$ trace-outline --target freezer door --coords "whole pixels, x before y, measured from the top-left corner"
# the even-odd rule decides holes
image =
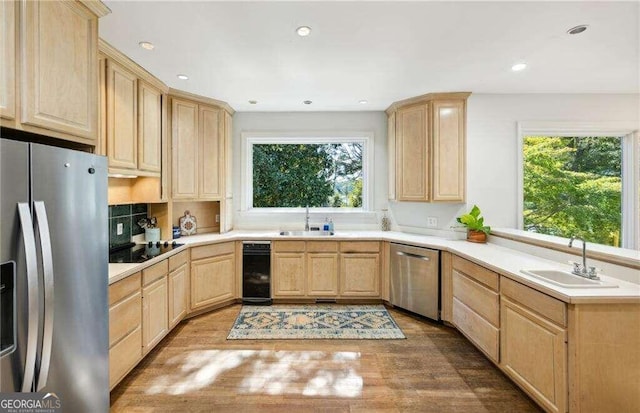
[[[44,308],[41,318],[43,335],[37,375],[38,391],[56,393],[60,398],[64,411],[108,412],[109,407],[108,358],[108,230],[107,171],[106,158],[86,153],[41,145],[31,144],[32,174],[32,194],[38,227],[38,245],[42,244],[42,261],[46,262],[46,250],[49,243],[53,269],[53,289],[49,287],[45,276],[41,279],[43,303],[48,293],[54,308]],[[49,232],[50,244],[46,239],[46,228]]]
[[[35,272],[33,229],[29,223],[29,145],[22,142],[0,139],[0,261],[5,277],[9,277],[8,271],[12,272],[11,276],[14,281],[14,305],[8,309],[3,305],[1,318],[4,342],[13,342],[0,352],[0,392],[13,392],[22,391],[24,382],[28,385],[32,381],[35,364],[35,348],[37,336],[31,335],[29,343],[29,310],[37,307],[37,302],[29,302],[29,284],[27,274],[27,262],[25,254],[25,243],[29,244],[30,266],[32,278]],[[22,209],[22,220],[27,222],[25,226],[21,225],[20,209]],[[4,332],[9,328],[6,323],[12,323],[11,332]],[[29,362],[27,366],[27,350],[29,346]],[[33,277],[31,281],[33,291]],[[32,323],[37,321],[32,318]],[[32,324],[32,334],[34,329]]]

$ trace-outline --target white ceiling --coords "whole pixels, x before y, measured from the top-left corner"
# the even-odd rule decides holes
[[[225,101],[238,111],[323,111],[382,110],[394,101],[430,92],[469,91],[476,93],[638,93],[640,88],[640,2],[319,2],[287,2],[105,1],[113,12],[100,20],[100,36],[172,87]],[[565,31],[579,24],[588,24],[590,29],[579,35],[569,36]],[[295,35],[295,29],[302,24],[313,28],[311,35],[305,38]],[[511,66],[518,61],[526,61],[529,67],[521,72],[511,72]],[[141,40],[155,43],[156,49],[148,52],[137,45]],[[189,81],[175,78],[178,73],[188,74]],[[306,99],[314,101],[312,105],[302,105]],[[258,105],[248,104],[254,98]]]

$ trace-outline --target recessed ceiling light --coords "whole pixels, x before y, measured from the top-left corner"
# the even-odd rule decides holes
[[[306,105],[308,105],[312,104],[312,101],[311,100],[306,100],[302,102]]]
[[[589,25],[578,25],[568,30],[567,33],[571,35],[579,34],[587,30],[588,26]]]
[[[182,80],[187,80],[189,79],[187,75],[183,74],[178,74],[177,77]]]
[[[520,71],[524,70],[527,66],[527,64],[523,62],[521,62],[513,65],[511,69],[513,70],[511,71]]]
[[[308,36],[311,32],[311,28],[307,26],[301,26],[296,29],[296,33],[300,36],[303,37]]]
[[[156,47],[151,42],[145,41],[141,41],[140,43],[139,41],[139,46],[144,49],[148,50],[152,50]]]
[[[254,105],[258,103],[257,100],[249,100],[248,103],[252,105]]]
[[[368,103],[368,101],[366,100],[361,100],[360,99],[359,104],[363,104],[363,105]]]

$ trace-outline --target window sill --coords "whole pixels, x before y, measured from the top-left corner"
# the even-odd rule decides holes
[[[576,243],[573,248],[568,247],[569,239],[550,235],[533,233],[521,230],[505,228],[492,229],[491,235],[501,238],[571,254],[577,255],[581,255],[582,251],[582,242]],[[597,244],[587,242],[587,257],[597,260],[631,268],[640,270],[640,251]]]

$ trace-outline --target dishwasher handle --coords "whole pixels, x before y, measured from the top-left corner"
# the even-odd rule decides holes
[[[400,256],[404,256],[408,257],[422,260],[427,261],[431,260],[430,259],[429,257],[423,256],[416,254],[400,251],[396,251],[396,254]]]

